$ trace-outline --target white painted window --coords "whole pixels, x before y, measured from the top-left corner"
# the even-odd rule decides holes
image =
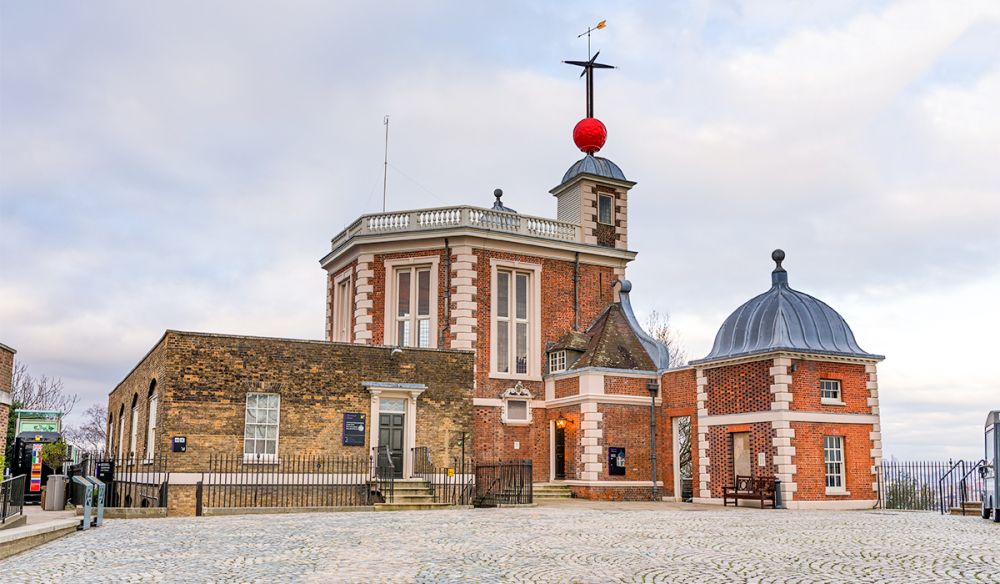
[[[351,294],[351,278],[348,276],[337,282],[334,291],[334,324],[333,341],[351,342],[351,329],[353,301]]]
[[[825,379],[820,379],[821,401],[827,403],[841,403],[842,401],[841,383],[839,380]]]
[[[244,440],[244,458],[248,460],[276,460],[277,454],[280,402],[280,395],[272,393],[248,393],[246,400],[245,431]]]
[[[509,271],[502,270],[497,272],[496,328],[496,372],[503,373],[528,374],[528,357],[531,351],[530,332],[531,303],[529,297],[531,272]]]
[[[131,411],[130,428],[130,445],[128,454],[130,458],[136,457],[137,446],[138,428],[139,413],[138,404],[138,400],[134,399]]]
[[[567,369],[567,357],[565,349],[558,351],[554,351],[549,354],[549,373],[554,373],[564,371]]]
[[[125,439],[124,435],[125,425],[125,418],[124,407],[122,406],[119,413],[118,441],[117,458],[122,461],[124,454],[123,452]]]
[[[827,491],[841,491],[845,490],[843,437],[839,436],[824,436],[824,456],[826,483]]]
[[[395,273],[395,317],[394,344],[399,346],[432,347],[431,313],[434,303],[431,297],[431,268],[427,266],[399,268]]]
[[[613,224],[613,197],[606,195],[599,195],[598,200],[598,222],[604,224]]]
[[[155,391],[149,395],[148,402],[149,406],[146,443],[146,452],[145,461],[152,461],[155,451],[155,437],[158,399]]]

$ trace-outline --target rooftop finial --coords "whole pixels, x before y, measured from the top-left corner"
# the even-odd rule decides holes
[[[788,285],[787,271],[783,268],[782,263],[785,258],[785,252],[780,249],[775,249],[770,256],[776,264],[775,268],[772,273],[772,284],[775,285],[783,284]]]
[[[492,207],[493,210],[508,212],[513,213],[517,212],[513,209],[507,207],[502,203],[501,198],[503,195],[502,189],[496,188],[493,193],[496,199]]]

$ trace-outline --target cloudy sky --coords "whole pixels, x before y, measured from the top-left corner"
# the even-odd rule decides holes
[[[629,270],[638,309],[668,311],[692,358],[707,354],[718,326],[736,306],[769,286],[770,250],[783,247],[792,286],[822,298],[846,316],[863,348],[889,357],[879,369],[886,452],[901,458],[979,457],[985,412],[1000,407],[1000,385],[995,344],[1000,322],[1000,8],[996,0],[804,3],[791,1],[502,3],[326,2],[4,2],[0,9],[0,338],[34,373],[58,376],[83,399],[76,412],[104,398],[167,328],[322,339],[325,275],[318,265],[332,237],[359,215],[381,209],[383,114],[391,115],[388,207],[394,209],[461,204],[490,205],[494,187],[505,189],[505,202],[524,213],[554,217],[556,204],[548,192],[578,155],[570,131],[584,111],[582,80],[561,59],[585,57],[586,44],[575,36],[602,18],[609,24],[592,39],[602,57],[620,69],[598,73],[596,113],[610,128],[605,154],[638,183],[630,199],[630,246],[640,254]]]

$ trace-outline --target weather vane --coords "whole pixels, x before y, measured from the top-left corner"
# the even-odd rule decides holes
[[[602,122],[594,117],[594,104],[593,73],[594,69],[613,69],[614,66],[596,62],[600,51],[590,56],[590,35],[592,31],[606,28],[606,21],[602,20],[595,27],[588,27],[587,31],[580,34],[577,38],[587,35],[588,41],[588,61],[562,61],[565,63],[583,68],[581,77],[586,76],[586,118],[578,123],[574,129],[574,141],[581,150],[591,155],[601,149],[605,142],[607,134],[606,128]]]

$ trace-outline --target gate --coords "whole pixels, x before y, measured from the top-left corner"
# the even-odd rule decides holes
[[[493,463],[475,464],[475,479],[473,504],[478,507],[494,507],[504,505],[524,505],[533,503],[532,460],[522,460],[518,461],[500,461]]]
[[[83,453],[78,463],[69,467],[69,476],[95,476],[106,484],[106,506],[128,508],[167,507],[169,476],[166,453],[141,458],[131,455],[123,457],[111,457],[101,453]],[[74,504],[83,505],[83,487],[71,482],[71,499]]]

